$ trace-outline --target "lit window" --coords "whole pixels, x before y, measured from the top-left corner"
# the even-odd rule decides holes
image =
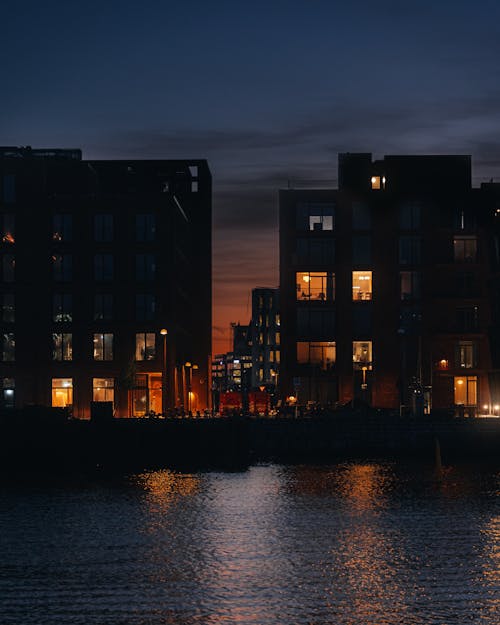
[[[93,356],[94,360],[103,361],[109,361],[113,360],[113,333],[94,333],[93,338]]]
[[[454,260],[457,262],[476,262],[477,258],[477,237],[473,236],[453,237]]]
[[[135,360],[139,361],[150,360],[154,360],[156,356],[155,335],[154,333],[136,333],[136,343]]]
[[[456,405],[473,406],[477,405],[477,376],[454,376],[454,402]]]
[[[372,271],[352,271],[352,281],[353,299],[354,301],[367,300],[372,300]]]
[[[6,409],[13,409],[15,406],[15,382],[14,378],[2,378],[2,407]]]
[[[15,362],[15,338],[14,333],[2,333],[2,362]]]
[[[72,360],[72,333],[52,333],[53,348],[53,352],[52,359],[56,361],[68,361]]]
[[[114,378],[93,378],[93,401],[104,402],[114,402]]]
[[[379,190],[381,187],[381,180],[380,176],[372,176],[371,179],[371,188],[374,190]]]
[[[296,282],[297,300],[304,301],[316,300],[317,301],[333,301],[335,297],[335,274],[328,272],[297,272],[296,277]]]
[[[302,202],[297,205],[296,218],[297,229],[304,231],[332,231],[334,226],[334,211],[335,207],[332,202]]]
[[[73,405],[73,378],[52,378],[52,407],[68,407]]]
[[[460,368],[473,368],[477,366],[477,344],[473,341],[459,341],[456,347],[455,353],[456,355],[456,366]]]
[[[365,367],[370,370],[372,369],[372,341],[353,341],[353,367],[356,369],[361,369]]]
[[[300,364],[307,364],[316,365],[325,370],[329,369],[335,363],[336,357],[336,342],[311,342],[303,341],[297,343],[297,362]]]

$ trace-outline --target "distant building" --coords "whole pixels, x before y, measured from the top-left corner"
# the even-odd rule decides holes
[[[205,408],[210,402],[209,366],[211,349],[211,175],[205,160],[157,160],[83,161],[80,150],[38,150],[0,147],[1,304],[3,345],[0,365],[3,407],[37,404],[71,408],[74,417],[88,417],[91,401],[112,401],[117,416],[140,416],[185,404],[185,362],[199,365],[192,369],[192,408]],[[165,338],[159,331],[163,328],[169,331]],[[166,340],[166,364],[163,348]]]
[[[500,401],[499,366],[499,257],[500,205],[497,185],[471,188],[471,161],[469,156],[389,156],[374,162],[370,154],[340,154],[339,159],[339,189],[280,190],[280,294],[282,350],[280,384],[283,395],[298,393],[299,402],[314,401],[333,404],[362,399],[373,406],[416,411],[455,408],[458,413],[491,412]]]
[[[269,391],[276,387],[279,377],[280,355],[280,327],[279,290],[275,288],[266,288],[260,287],[252,290],[252,317],[250,325],[251,331],[252,369],[252,386],[255,390],[264,385]]]
[[[233,350],[224,354],[215,355],[212,361],[212,391],[214,395],[213,404],[217,408],[220,394],[229,391],[234,391],[246,393],[251,389],[252,360],[249,333],[249,326],[238,323],[231,323],[232,341],[232,346]]]

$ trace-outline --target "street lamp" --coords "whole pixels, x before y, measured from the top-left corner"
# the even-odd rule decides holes
[[[162,382],[162,413],[164,417],[166,417],[167,409],[167,360],[167,353],[166,338],[168,333],[167,329],[163,328],[160,331],[160,333],[163,337],[163,359]]]
[[[189,361],[183,366],[188,370],[187,391],[187,397],[188,415],[191,411],[191,401],[192,379],[192,371],[199,368],[197,364],[193,364]]]

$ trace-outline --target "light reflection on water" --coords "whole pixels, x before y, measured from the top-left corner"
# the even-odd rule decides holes
[[[500,472],[449,466],[439,475],[430,467],[359,462],[332,466],[257,466],[246,472],[184,474],[161,470],[114,480],[40,487],[3,486],[0,490],[0,622],[7,624],[108,624],[141,625],[174,624],[317,625],[476,624],[497,625],[500,621]]]

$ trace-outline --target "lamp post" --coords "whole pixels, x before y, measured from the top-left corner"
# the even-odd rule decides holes
[[[198,365],[187,361],[184,366],[188,370],[187,383],[187,400],[188,414],[191,413],[191,401],[192,379],[192,371],[198,369]]]
[[[162,415],[166,418],[167,408],[167,359],[167,353],[166,338],[168,333],[167,329],[163,328],[160,331],[160,333],[163,337],[163,359],[162,382]]]

